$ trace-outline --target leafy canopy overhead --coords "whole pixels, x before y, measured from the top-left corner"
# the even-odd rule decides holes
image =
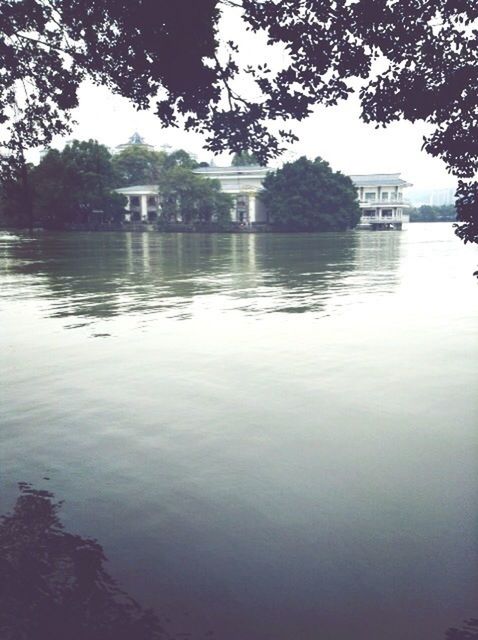
[[[0,10],[0,30],[2,34],[2,72],[0,76],[0,120],[7,130],[4,149],[22,163],[24,148],[49,142],[53,134],[66,132],[71,111],[77,105],[79,84],[86,77],[131,100],[139,109],[154,108],[163,125],[184,125],[205,135],[207,148],[214,152],[250,150],[262,162],[276,155],[293,136],[284,129],[276,135],[269,127],[271,120],[304,119],[316,104],[334,105],[358,89],[362,106],[362,119],[382,126],[401,118],[426,121],[434,129],[424,143],[427,151],[443,160],[451,172],[461,179],[457,207],[463,239],[478,241],[477,186],[474,180],[478,167],[478,29],[478,3],[474,0],[264,0],[131,0],[126,3],[107,0],[3,0]],[[255,32],[266,34],[275,69],[262,62],[243,70],[238,44],[222,41],[220,19],[226,7]],[[246,72],[257,90],[239,96],[237,79]],[[284,68],[276,68],[275,46],[286,53]]]
[[[339,172],[334,172],[328,163],[318,157],[313,161],[302,156],[298,161],[286,164],[280,169],[267,175],[264,184],[264,190],[260,196],[269,212],[270,223],[277,229],[292,231],[321,231],[344,230],[355,227],[360,219],[360,211],[355,186],[350,178]]]

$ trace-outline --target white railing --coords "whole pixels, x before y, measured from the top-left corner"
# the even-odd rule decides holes
[[[379,205],[384,207],[388,207],[392,205],[396,205],[407,204],[407,202],[402,198],[396,198],[398,199],[382,200],[378,199],[370,200],[366,200],[364,199],[360,200],[360,206],[375,206]]]
[[[361,215],[361,222],[381,222],[398,221],[402,221],[406,218],[401,214],[397,214],[395,215],[384,216],[372,215],[374,216],[366,215]]]

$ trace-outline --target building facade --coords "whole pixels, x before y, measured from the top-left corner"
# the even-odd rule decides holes
[[[194,173],[210,179],[215,179],[220,182],[222,191],[232,196],[233,204],[231,215],[232,221],[242,225],[266,224],[268,220],[267,212],[259,197],[263,182],[270,169],[266,167],[256,166],[231,166],[229,167],[208,167],[196,169]]]
[[[390,174],[374,174],[354,175],[350,176],[357,189],[360,207],[362,214],[358,228],[387,228],[391,227],[400,229],[404,223],[409,222],[408,210],[410,205],[404,198],[404,189],[412,185],[401,178],[399,172]]]
[[[127,201],[125,209],[125,222],[133,222],[152,223],[156,221],[160,212],[160,200],[157,186],[153,185],[139,185],[118,189],[115,191],[125,196]]]
[[[412,185],[401,179],[399,173],[391,174],[371,174],[350,176],[356,187],[362,214],[358,228],[400,228],[409,221],[408,209],[409,205],[404,198],[404,189]],[[270,169],[266,167],[254,166],[239,166],[237,167],[207,167],[195,169],[195,173],[206,178],[219,180],[223,191],[232,196],[233,202],[231,213],[231,220],[241,226],[251,227],[268,223],[267,212],[260,198],[263,182]],[[116,190],[127,197],[127,203],[125,221],[130,222],[152,223],[158,218],[161,208],[160,196],[157,185],[140,185]]]

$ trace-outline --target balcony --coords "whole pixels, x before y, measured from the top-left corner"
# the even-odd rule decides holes
[[[405,213],[400,213],[381,215],[376,213],[372,214],[362,214],[359,225],[369,225],[395,223],[409,223],[409,215]]]
[[[389,208],[395,206],[410,207],[410,202],[402,198],[397,198],[386,201],[377,199],[371,200],[360,200],[359,204],[361,208],[368,208],[375,207],[379,206],[383,208]]]

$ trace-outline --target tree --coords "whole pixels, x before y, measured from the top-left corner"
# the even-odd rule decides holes
[[[63,151],[50,150],[37,167],[29,167],[27,185],[20,175],[11,175],[2,182],[3,211],[6,222],[11,226],[26,227],[34,224],[49,228],[61,228],[71,223],[91,221],[92,217],[98,216],[102,220],[110,220],[124,208],[124,197],[114,192],[115,175],[108,149],[94,141],[74,141],[65,147]]]
[[[124,197],[114,192],[115,176],[110,153],[106,147],[93,140],[75,141],[64,148],[62,152],[51,150],[41,162],[33,175],[35,193],[34,204],[35,217],[43,226],[57,228],[71,223],[91,221],[93,217],[98,217],[100,221],[110,220],[124,208]]]
[[[250,150],[262,162],[277,155],[294,136],[282,127],[277,135],[270,130],[270,120],[305,119],[316,104],[333,105],[358,90],[362,106],[362,119],[381,126],[403,117],[412,122],[423,120],[434,128],[423,144],[428,152],[443,159],[449,170],[460,179],[457,195],[458,233],[465,241],[478,241],[478,183],[475,178],[478,167],[478,75],[477,71],[478,31],[472,27],[478,16],[476,0],[358,0],[352,3],[341,0],[182,0],[178,2],[131,0],[127,3],[97,0],[3,0],[0,12],[0,31],[2,35],[2,72],[0,76],[0,118],[6,132],[3,163],[4,171],[15,170],[25,148],[49,142],[54,134],[67,132],[71,111],[77,105],[78,86],[87,77],[131,100],[141,110],[153,104],[163,126],[182,124],[205,135],[207,148],[213,152]],[[237,7],[238,16],[252,31],[265,33],[274,59],[274,71],[264,62],[242,69],[238,45],[221,40],[220,20],[224,7]],[[257,86],[251,97],[237,94],[237,79],[246,72]],[[284,68],[277,67],[276,49],[286,54]]]
[[[231,166],[255,166],[260,164],[256,156],[253,154],[246,151],[244,151],[234,154],[232,159]]]
[[[124,149],[112,158],[113,168],[116,174],[116,179],[118,186],[125,187],[135,185],[139,185],[156,184],[159,178],[160,172],[164,166],[167,155],[163,152],[157,152],[137,145],[133,145]]]
[[[164,165],[166,169],[174,167],[181,167],[186,168],[191,170],[199,166],[195,159],[190,156],[184,149],[180,149],[175,151],[174,151],[166,156]]]
[[[319,231],[344,230],[355,227],[360,219],[360,212],[356,190],[350,178],[339,172],[333,172],[329,164],[319,157],[312,161],[302,156],[297,161],[285,164],[281,169],[267,175],[264,184],[264,190],[261,197],[269,213],[269,218],[273,227],[283,230]]]
[[[19,228],[34,227],[33,208],[33,198],[32,175],[35,168],[30,164],[23,167],[18,166],[15,170],[6,175],[0,185],[0,200],[1,218],[2,224]]]
[[[205,178],[194,174],[192,170],[186,167],[176,165],[165,170],[161,175],[159,182],[159,191],[161,198],[161,219],[166,223],[179,220],[186,224],[215,222],[226,223],[230,220],[230,213],[232,206],[232,200],[230,196],[222,192],[219,181]]]

